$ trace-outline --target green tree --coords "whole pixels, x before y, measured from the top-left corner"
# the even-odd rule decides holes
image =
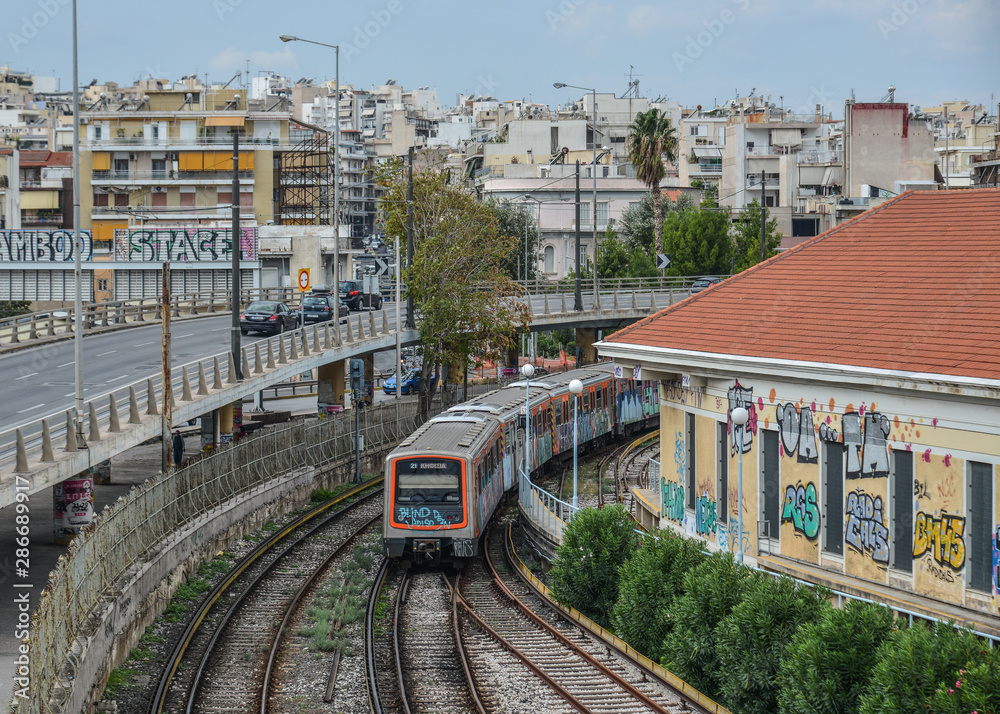
[[[733,225],[733,253],[735,260],[734,273],[738,273],[761,262],[761,242],[760,238],[761,218],[761,206],[755,198],[751,203],[740,210],[737,220]],[[766,224],[765,228],[766,254],[768,258],[777,254],[777,249],[781,241],[781,234],[777,232],[777,219],[766,220],[770,213],[764,206]]]
[[[557,548],[549,578],[550,587],[557,600],[576,609],[602,626],[609,627],[610,615],[618,595],[619,569],[636,545],[637,536],[629,515],[620,504],[600,509],[584,508],[564,527],[562,542]]]
[[[29,313],[31,305],[30,301],[0,301],[0,318],[13,317]]]
[[[423,358],[421,386],[421,411],[426,418],[432,394],[424,385],[429,385],[431,372],[442,375],[441,365],[467,365],[469,356],[474,353],[481,359],[499,360],[506,350],[516,344],[516,333],[530,321],[526,306],[509,298],[521,291],[502,268],[517,246],[517,238],[500,234],[496,215],[492,208],[459,186],[448,184],[448,174],[432,170],[415,173],[413,211],[414,241],[413,262],[403,272],[407,294],[414,301],[416,326],[420,335]],[[407,219],[406,181],[401,161],[391,161],[377,169],[377,181],[385,188],[381,219],[386,233],[405,242]]]
[[[752,573],[750,569],[737,564],[732,554],[726,553],[714,555],[685,574],[682,594],[675,599],[671,611],[673,626],[665,638],[661,664],[706,695],[713,697],[718,695],[721,681],[726,675],[721,671],[716,650],[716,627],[740,601]]]
[[[640,250],[648,255],[651,264],[655,265],[654,256],[655,241],[653,197],[651,193],[647,193],[642,196],[637,204],[626,208],[616,223],[617,235],[630,249]],[[666,217],[670,212],[683,210],[694,205],[687,194],[681,193],[675,202],[667,198],[662,198],[662,216]]]
[[[663,252],[663,216],[661,202],[660,183],[665,175],[664,158],[671,162],[676,159],[677,136],[669,118],[655,108],[645,112],[638,113],[629,129],[626,157],[636,170],[638,178],[651,190],[653,203],[655,244],[657,254]]]
[[[861,601],[850,601],[843,608],[826,610],[822,618],[802,625],[793,638],[781,663],[779,703],[781,712],[787,714],[856,714],[859,710],[861,696],[867,687],[874,661],[872,655],[895,629],[893,612],[886,607]]]
[[[730,221],[725,212],[710,209],[707,204],[699,208],[691,208],[670,212],[665,222],[663,240],[664,252],[671,256],[671,265],[665,274],[676,276],[714,275],[728,274],[731,266],[731,240],[729,235]]]
[[[507,200],[501,201],[492,198],[487,202],[496,217],[498,235],[515,238],[517,246],[503,262],[503,271],[513,280],[525,280],[525,256],[527,256],[527,279],[532,280],[537,277],[537,251],[538,239],[534,216],[534,204],[524,205]]]
[[[614,630],[617,634],[654,661],[659,661],[663,654],[663,643],[672,623],[671,610],[674,599],[683,592],[683,583],[686,572],[706,559],[698,541],[662,531],[657,538],[646,537],[621,568],[618,598],[613,609],[612,622]]]
[[[860,710],[861,714],[881,714],[885,712],[907,712],[926,711],[926,703],[941,683],[957,680],[968,663],[978,660],[983,646],[969,630],[956,628],[953,622],[936,622],[932,628],[918,623],[892,633],[876,652],[875,663],[866,693],[862,696]]]
[[[602,279],[637,277],[655,277],[658,273],[649,252],[619,239],[615,234],[609,234],[601,242],[598,260],[598,272]]]
[[[971,662],[959,669],[955,677],[950,677],[939,685],[929,700],[929,709],[937,714],[966,714],[970,712],[978,712],[982,714],[997,714],[1000,710],[1000,652],[997,648],[989,649],[984,648],[977,662]]]
[[[720,681],[723,698],[729,707],[743,714],[770,714],[777,711],[778,675],[785,650],[801,623],[819,620],[829,605],[826,591],[797,583],[790,578],[759,575],[752,579],[740,602],[716,628],[717,650],[720,666],[725,675]]]

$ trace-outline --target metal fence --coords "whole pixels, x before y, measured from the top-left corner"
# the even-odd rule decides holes
[[[553,542],[558,544],[562,542],[562,533],[565,526],[579,509],[571,504],[561,500],[543,489],[536,484],[519,469],[518,473],[519,481],[518,497],[521,509],[535,526],[543,530],[551,536]]]
[[[290,471],[309,466],[321,469],[353,458],[354,413],[342,413],[322,421],[303,421],[265,430],[174,471],[157,475],[104,510],[92,526],[74,540],[51,574],[31,621],[29,663],[31,685],[29,698],[15,698],[11,709],[19,713],[60,711],[58,702],[64,700],[66,690],[72,687],[79,648],[74,643],[91,635],[99,624],[101,607],[121,594],[124,587],[169,535],[208,513],[219,510],[227,501]],[[392,446],[413,432],[421,424],[416,401],[396,402],[362,410],[360,422],[366,451]]]

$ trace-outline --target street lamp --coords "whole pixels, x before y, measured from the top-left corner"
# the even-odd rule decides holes
[[[570,391],[574,396],[574,418],[573,429],[574,443],[573,466],[573,505],[575,511],[578,507],[577,470],[578,448],[578,399],[583,389],[583,385],[581,381],[577,379],[570,380],[568,387]]]
[[[525,421],[525,477],[530,480],[530,435],[531,431],[530,426],[531,422],[530,407],[530,379],[534,372],[534,367],[528,362],[521,367],[520,371],[525,380],[526,388]]]
[[[597,270],[598,248],[597,209],[597,123],[596,100],[596,89],[556,82],[552,85],[557,89],[569,87],[591,92],[593,101],[593,134],[592,138],[593,158],[593,205],[592,209],[593,223],[593,283],[595,307],[598,299],[598,277]]]
[[[334,91],[335,107],[334,160],[334,228],[335,232],[333,278],[335,284],[339,285],[340,280],[339,251],[339,226],[340,220],[339,209],[340,187],[340,156],[339,69],[339,45],[334,45],[301,38],[291,35],[280,35],[279,39],[283,42],[299,41],[335,49],[335,82]],[[334,310],[333,321],[335,325],[339,325],[339,299],[334,302]]]
[[[742,407],[736,407],[731,412],[731,419],[734,426],[732,433],[733,444],[737,449],[739,454],[738,477],[737,529],[737,562],[743,564],[742,531],[742,476],[743,472],[742,445],[742,436],[741,437],[741,443],[736,444],[737,431],[736,427],[740,427],[740,434],[742,435],[742,430],[749,420],[749,414],[748,410]]]

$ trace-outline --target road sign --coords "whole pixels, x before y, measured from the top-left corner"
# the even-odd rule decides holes
[[[298,276],[298,283],[300,292],[307,292],[310,288],[310,272],[308,268],[299,269]]]
[[[671,261],[670,255],[662,254],[657,254],[657,269],[664,270],[670,267]]]
[[[385,275],[388,271],[388,266],[386,263],[376,256],[374,259],[376,264],[378,267],[376,274],[378,276]]]

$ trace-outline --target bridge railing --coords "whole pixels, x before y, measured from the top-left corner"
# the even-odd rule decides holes
[[[533,482],[522,469],[518,469],[519,487],[518,496],[521,509],[535,526],[547,532],[555,543],[561,543],[563,528],[573,517],[579,509],[549,493]]]
[[[32,619],[29,658],[32,685],[27,698],[15,698],[13,712],[55,712],[67,682],[75,679],[76,658],[71,654],[92,629],[109,595],[119,592],[169,536],[204,515],[219,511],[228,501],[288,472],[310,466],[319,470],[353,458],[354,414],[340,414],[323,421],[294,423],[268,428],[174,471],[155,476],[103,510],[94,524],[73,540],[51,574]],[[379,450],[392,446],[413,432],[421,424],[417,402],[393,402],[361,411],[360,422],[366,450]]]

